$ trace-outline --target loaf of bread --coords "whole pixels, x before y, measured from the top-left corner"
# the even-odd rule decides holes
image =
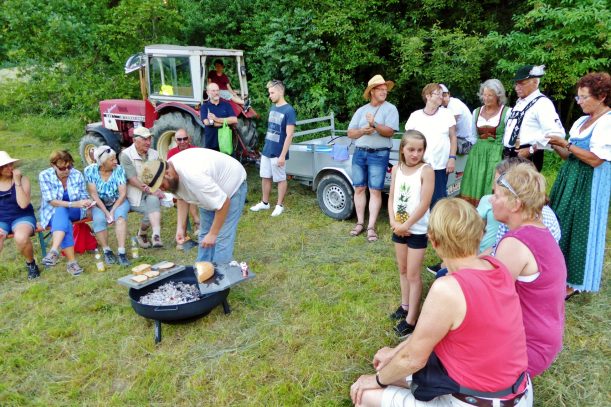
[[[132,277],[131,276],[131,281],[132,280],[138,283],[141,283],[147,280],[149,278],[145,275],[136,275]]]
[[[132,273],[135,275],[142,275],[148,271],[152,270],[151,269],[151,265],[147,264],[141,264],[132,268]]]
[[[203,262],[195,262],[196,270],[196,274],[198,283],[202,283],[212,277],[214,273],[214,265],[210,262],[201,261]]]
[[[160,272],[159,271],[151,270],[146,272],[143,274],[149,278],[151,278],[159,276]]]

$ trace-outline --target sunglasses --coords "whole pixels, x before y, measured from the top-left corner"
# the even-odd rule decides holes
[[[110,148],[108,148],[104,150],[97,156],[98,161],[104,154],[110,154],[113,150]]]
[[[72,164],[68,164],[63,167],[60,167],[56,165],[54,165],[57,170],[60,171],[64,171],[69,170],[73,168]]]
[[[188,140],[188,137],[183,137],[185,138],[176,138],[174,139],[178,142],[183,142]]]
[[[511,192],[517,199],[521,199],[520,198],[517,193],[514,189],[508,182],[505,178],[505,172],[498,177],[496,184],[505,188]]]

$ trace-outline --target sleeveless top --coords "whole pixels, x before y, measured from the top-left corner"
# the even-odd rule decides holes
[[[451,330],[433,349],[446,368],[449,376],[462,386],[486,392],[492,392],[507,388],[513,385],[521,374],[526,370],[528,363],[525,334],[520,303],[511,274],[503,264],[493,257],[486,256],[482,258],[489,262],[494,268],[490,270],[461,269],[451,274],[459,284],[466,302],[466,313],[464,319],[458,328]]]
[[[530,225],[526,225],[508,232],[503,238],[512,237],[517,239],[528,247],[536,261],[539,274],[533,281],[516,280],[515,286],[521,302],[528,352],[528,373],[533,377],[540,374],[550,366],[562,348],[565,313],[565,291],[567,272],[564,257],[558,245],[549,230]]]
[[[34,217],[34,211],[31,203],[24,209],[18,205],[17,201],[15,184],[13,183],[8,191],[0,191],[0,221],[10,223],[20,217],[26,216],[30,216]]]
[[[492,119],[498,117],[498,122],[496,126],[478,126],[478,122],[480,115],[481,107],[475,108],[474,121],[475,127],[478,134],[478,138],[484,140],[490,138],[494,140],[499,144],[501,144],[505,128],[507,112],[511,109],[503,104],[498,112]]]
[[[394,196],[393,207],[395,214],[396,220],[404,223],[407,219],[406,214],[410,216],[420,203],[421,199],[421,194],[422,184],[421,175],[423,167],[429,164],[423,164],[412,174],[408,176],[404,174],[401,170],[403,164],[399,164],[395,175]],[[430,212],[428,208],[424,215],[414,224],[409,229],[410,233],[422,235],[427,233],[428,223]]]

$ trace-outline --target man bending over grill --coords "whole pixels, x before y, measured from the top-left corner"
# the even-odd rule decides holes
[[[172,193],[182,200],[177,202],[178,216],[176,239],[178,244],[184,243],[188,204],[196,204],[200,209],[199,251],[196,261],[208,261],[220,263],[227,263],[233,260],[233,250],[237,229],[237,225],[243,209],[247,191],[246,172],[240,163],[228,155],[209,149],[187,149],[166,162],[158,160],[147,163],[141,177],[141,181],[149,186],[153,192],[159,189]]]

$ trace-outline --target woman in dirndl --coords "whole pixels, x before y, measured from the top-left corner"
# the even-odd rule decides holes
[[[473,128],[477,137],[477,142],[469,153],[461,184],[460,197],[477,206],[483,195],[491,195],[495,172],[495,167],[502,159],[503,143],[502,143],[505,125],[511,109],[505,105],[507,99],[504,87],[498,79],[489,79],[480,85],[478,95],[483,105],[473,111]]]
[[[602,274],[611,186],[611,108],[611,81],[609,73],[591,73],[578,80],[576,100],[586,115],[576,120],[569,133],[571,137],[567,140],[556,136],[550,137],[550,143],[555,151],[566,161],[561,168],[550,194],[550,205],[559,218],[562,234],[560,246],[565,258],[568,270],[567,287],[567,299],[575,293],[582,291],[599,292]]]

